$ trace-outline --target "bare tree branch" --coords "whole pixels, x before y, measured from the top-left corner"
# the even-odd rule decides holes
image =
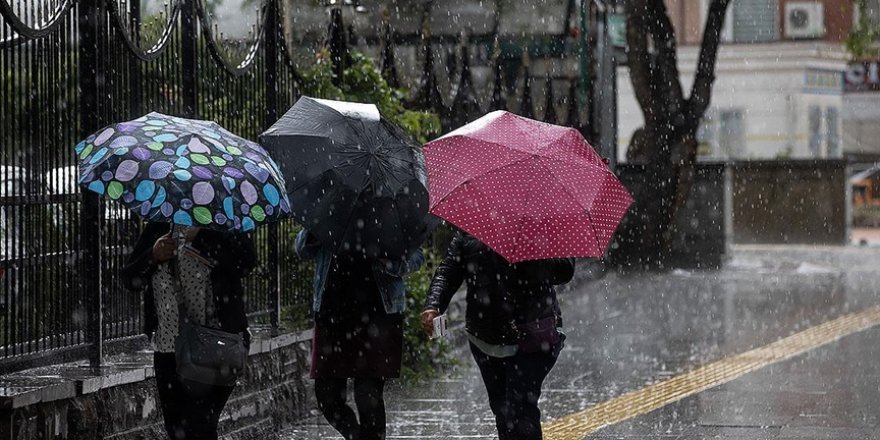
[[[690,119],[698,121],[702,118],[710,103],[712,87],[715,80],[715,68],[721,33],[726,13],[731,0],[712,0],[709,6],[707,16],[695,78],[690,96],[688,100],[689,113]]]
[[[658,69],[661,75],[662,87],[668,91],[664,99],[668,99],[664,111],[669,112],[676,112],[684,106],[685,102],[679,74],[677,54],[677,44],[675,31],[667,12],[664,0],[653,0],[650,4],[650,9],[647,15],[648,21],[651,26],[651,33],[658,56]]]
[[[651,56],[648,50],[648,35],[645,31],[646,25],[644,12],[647,5],[647,0],[632,0],[626,9],[627,21],[626,31],[627,59],[629,66],[629,73],[635,95],[644,116],[646,126],[653,124],[656,118],[654,103],[654,95],[652,91],[653,77],[651,70]]]

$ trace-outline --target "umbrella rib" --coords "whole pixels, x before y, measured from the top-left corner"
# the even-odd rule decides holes
[[[542,150],[556,144],[558,142],[572,130],[577,130],[573,129],[568,130],[564,130],[559,136],[554,139],[548,141],[543,145],[539,146],[536,150],[536,154],[540,155],[542,157],[553,158],[552,156],[548,156],[543,154],[540,154]]]
[[[396,203],[396,198],[395,201],[395,207],[398,208],[393,210],[398,222],[399,231],[403,233],[403,223],[400,214],[399,210],[400,206]],[[404,241],[404,246],[408,248],[408,242]],[[407,256],[409,255],[404,255],[404,260]],[[406,248],[406,252],[410,251]]]
[[[469,177],[457,185],[445,195],[436,202],[434,206],[438,205],[451,195],[456,189],[462,186],[470,183],[477,179],[486,175],[503,169],[512,166],[517,165],[527,160],[532,159],[533,156],[529,156],[527,157],[521,158],[514,161],[483,172],[478,175]]]
[[[464,135],[456,135],[448,136],[447,136],[436,139],[429,142],[425,145],[434,149],[439,148],[435,146],[441,139],[444,140],[456,139],[472,141],[476,141],[498,147],[501,149],[511,150],[526,155],[537,155],[535,152],[523,150],[500,142],[488,140],[476,137],[472,137]]]
[[[598,232],[595,227],[592,217],[588,209],[585,209],[581,206],[584,212],[587,216],[590,222],[590,228],[592,229],[594,238],[597,244],[597,250],[601,250],[598,239]],[[559,182],[559,186],[562,187],[564,193],[570,197],[578,205],[578,200],[565,185]],[[534,199],[538,192],[534,187],[535,184],[533,180],[532,185],[534,186],[530,189],[527,201],[527,205]],[[520,218],[520,224],[517,232],[516,237],[521,237],[525,223],[524,216]],[[558,176],[541,160],[540,165],[546,172],[554,177]],[[520,247],[520,243],[517,243],[513,253],[515,256]]]
[[[589,209],[582,206],[581,207],[587,216],[597,245],[597,251],[601,251],[602,247],[599,242],[598,230],[597,231]],[[578,199],[571,192],[567,186],[560,181],[560,185],[565,193],[574,200],[575,203],[578,203]],[[542,167],[546,169],[553,176],[558,179],[558,175],[549,167],[545,164],[541,163]],[[552,158],[551,159],[559,161],[558,159]],[[592,209],[592,202],[590,207]]]
[[[394,179],[396,183],[402,186],[406,181],[406,179],[402,179],[397,176],[397,174],[390,171],[393,168],[389,161],[385,160],[377,155],[376,154],[375,159],[377,164],[383,173],[383,180],[388,180],[388,176]],[[412,165],[418,165],[417,161],[411,160],[397,159]],[[406,177],[413,178],[418,181],[415,171],[413,174]],[[386,156],[391,157],[390,154]]]
[[[557,179],[561,181],[558,174],[551,168],[542,162],[542,166],[551,174]],[[575,201],[579,200],[571,192],[571,190],[564,184],[560,183],[560,185]],[[543,158],[551,160],[565,164],[566,162],[560,159],[551,157],[543,157]],[[611,172],[609,170],[600,168],[600,171],[606,172],[606,174]],[[605,180],[603,178],[603,188],[605,184]],[[590,208],[593,206],[591,201]],[[607,174],[605,177],[607,180]]]
[[[291,187],[293,188],[288,188],[288,193],[292,193],[298,190],[304,186],[307,185],[316,179],[329,173],[337,173],[336,168],[329,168],[324,171],[314,178],[307,180],[302,180],[298,185]]]
[[[339,245],[337,248],[337,252],[344,244],[344,240],[348,233],[351,228],[352,219],[354,215],[355,211],[357,211],[358,204],[357,203],[359,199],[364,195],[362,191],[355,200],[355,204],[353,208],[349,213],[345,222],[346,228],[340,236],[339,241],[340,239]]]
[[[599,235],[596,229],[595,224],[589,211],[585,209],[585,214],[586,214],[590,223],[590,227],[593,231],[593,235],[596,242],[597,248],[597,253],[601,252],[604,256],[604,252],[601,245],[599,241]]]
[[[534,199],[537,192],[535,189],[536,184],[534,179],[530,182],[531,186],[526,201],[526,206],[529,206],[531,201]],[[525,219],[526,216],[519,216],[519,226],[515,237],[520,238],[526,222]],[[521,246],[519,239],[516,243],[512,253],[513,255],[517,255],[517,252]],[[542,163],[541,166],[546,168]]]
[[[534,200],[538,192],[534,187],[535,183],[533,180],[531,185],[533,185],[528,194],[527,205],[533,200]],[[568,195],[577,205],[577,199],[560,181],[559,185],[563,190],[566,195]],[[520,237],[525,224],[524,218],[535,218],[528,216],[521,216],[520,219],[521,222],[518,230],[516,236]],[[554,177],[556,177],[555,173],[541,161],[539,161],[541,168]],[[591,226],[595,237],[596,231],[592,223],[592,219],[590,217]],[[519,250],[520,245],[518,242],[515,251]],[[589,213],[585,211],[589,218]]]

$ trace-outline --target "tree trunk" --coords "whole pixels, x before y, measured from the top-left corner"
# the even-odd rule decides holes
[[[636,98],[643,112],[645,125],[636,131],[627,154],[628,162],[638,165],[631,176],[621,176],[630,184],[635,201],[632,211],[621,227],[618,237],[618,247],[610,253],[611,260],[621,265],[653,269],[668,268],[674,249],[675,227],[679,214],[687,201],[693,181],[698,144],[696,136],[702,118],[710,102],[717,53],[725,14],[731,0],[712,0],[709,6],[694,83],[689,96],[685,97],[679,75],[675,32],[663,0],[630,0],[627,11],[627,38],[630,75]]]

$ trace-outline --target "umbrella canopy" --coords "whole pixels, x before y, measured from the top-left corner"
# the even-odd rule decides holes
[[[380,115],[374,105],[302,97],[282,118],[260,136],[261,142],[277,161],[288,180],[288,190],[294,218],[322,241],[335,249],[361,251],[371,256],[389,258],[402,258],[422,244],[427,233],[428,195],[424,162],[421,147],[410,140],[400,129]]]
[[[603,256],[616,228],[632,202],[630,194],[576,129],[539,122],[503,111],[495,111],[427,144],[424,149],[429,176],[431,212],[473,235],[511,262],[559,257]]]
[[[290,207],[283,178],[277,166],[261,146],[229,132],[214,122],[180,118],[153,112],[135,120],[111,125],[90,136],[76,146],[75,150],[81,161],[79,183],[98,194],[120,202],[149,221],[166,221],[181,225],[207,227],[223,231],[250,231],[259,225],[290,216]]]

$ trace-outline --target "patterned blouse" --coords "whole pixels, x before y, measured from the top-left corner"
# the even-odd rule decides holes
[[[173,353],[175,349],[175,340],[178,334],[178,301],[182,302],[184,311],[192,323],[203,325],[211,325],[216,326],[213,310],[213,301],[207,301],[212,296],[211,275],[212,268],[206,264],[201,258],[193,256],[188,252],[178,252],[178,259],[159,264],[152,278],[152,283],[155,300],[156,313],[158,318],[158,327],[153,337],[154,351],[164,353]],[[180,291],[175,280],[172,265],[179,261]]]

